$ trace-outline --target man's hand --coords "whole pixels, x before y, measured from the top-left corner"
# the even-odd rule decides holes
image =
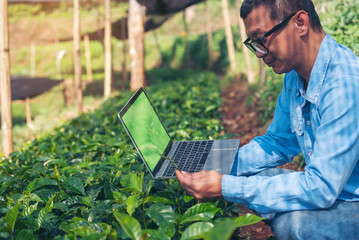
[[[200,202],[212,200],[222,196],[222,181],[223,175],[216,171],[204,171],[193,173],[188,173],[180,170],[176,170],[176,174],[177,178],[181,184],[182,188],[186,191],[192,196],[196,198]]]

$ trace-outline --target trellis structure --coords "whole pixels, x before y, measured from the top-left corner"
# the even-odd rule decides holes
[[[1,101],[1,118],[2,140],[2,150],[4,155],[7,156],[13,151],[12,120],[11,103],[11,91],[10,70],[9,47],[9,42],[8,19],[8,1],[0,1],[0,79]]]
[[[8,156],[13,150],[12,127],[11,112],[11,92],[10,67],[9,48],[8,25],[8,2],[13,3],[31,3],[73,1],[74,5],[78,6],[80,0],[7,0],[3,1],[0,1],[0,13],[1,17],[0,24],[0,63],[1,111],[2,147],[3,155]],[[159,21],[154,21],[153,19],[149,19],[144,26],[146,30],[154,29],[159,26],[169,18],[171,14],[181,11],[190,6],[205,0],[184,0],[180,1],[174,0],[138,0],[136,1],[146,8],[146,14],[162,15],[162,19]],[[110,16],[107,16],[107,26],[106,35],[108,39],[112,36],[119,38],[126,39],[128,35],[128,30],[123,28],[125,25],[128,29],[127,24],[123,24],[123,20],[127,22],[127,19],[123,19],[115,22],[116,26],[114,28],[114,23],[110,24]],[[77,91],[79,112],[82,112],[82,91],[80,80],[77,79],[76,83]],[[111,80],[108,68],[106,75],[108,80],[106,81],[108,86],[111,86]],[[106,65],[111,65],[111,54],[107,56]],[[27,104],[27,112],[29,113],[30,98],[29,96],[24,99],[28,99]],[[108,96],[112,89],[105,91],[105,95]],[[74,14],[74,22],[77,26],[77,20]],[[109,1],[107,1],[107,10],[109,10]],[[75,75],[80,75],[77,70],[75,70]],[[75,47],[74,51],[77,52],[79,48]],[[74,39],[76,34],[77,30],[74,30]],[[78,57],[76,57],[74,62],[77,62]],[[74,69],[80,69],[78,67],[74,66]],[[114,30],[111,35],[111,29],[115,29]],[[90,33],[89,35],[91,39],[93,39]],[[111,43],[108,40],[104,42]],[[123,2],[125,0],[117,0]],[[107,49],[111,49],[109,46]]]

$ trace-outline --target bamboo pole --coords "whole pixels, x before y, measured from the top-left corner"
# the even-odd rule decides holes
[[[212,57],[213,53],[212,45],[213,47],[212,29],[212,23],[209,9],[207,0],[206,2],[205,0],[205,4],[206,22],[207,39],[208,47],[208,69],[211,69],[213,60]]]
[[[111,34],[112,36],[111,30],[112,32],[111,25],[111,1],[109,0],[105,0],[105,29],[105,71],[104,92],[104,96],[105,98],[109,97],[111,93],[112,75],[112,65],[111,40]]]
[[[228,5],[228,0],[222,0],[222,6],[224,21],[225,27],[226,41],[227,45],[228,53],[230,64],[230,68],[231,72],[235,72],[236,66],[235,55],[235,51],[234,47],[233,38],[231,27],[230,16]]]
[[[130,90],[132,91],[136,90],[140,87],[146,85],[145,74],[145,69],[144,56],[145,52],[144,47],[144,35],[145,13],[145,7],[140,4],[135,0],[129,0],[129,15],[128,22],[129,42],[130,62],[131,71]]]
[[[127,50],[126,33],[126,22],[124,18],[122,21],[121,19],[121,35],[123,40],[122,41],[122,55],[123,53],[122,62],[122,79],[121,88],[124,90],[126,88],[126,84],[128,80],[127,67],[126,61],[127,59]]]
[[[36,46],[33,40],[31,43],[30,57],[31,61],[31,74],[30,74],[33,78],[36,74]]]
[[[191,55],[189,41],[188,39],[189,31],[188,25],[186,19],[186,10],[187,9],[183,10],[183,16],[184,34],[185,49],[186,57],[186,67],[189,68],[190,68],[191,64]]]
[[[74,50],[74,70],[75,84],[78,113],[82,113],[83,111],[83,99],[82,88],[81,77],[82,73],[81,62],[80,39],[80,0],[74,0],[73,5],[74,3],[74,24],[73,28]]]
[[[2,153],[6,156],[13,152],[13,144],[12,123],[11,100],[11,90],[10,67],[9,47],[8,14],[8,1],[0,1],[0,86],[1,94],[0,98],[1,108],[1,118],[2,140]]]
[[[255,75],[252,69],[252,67],[250,59],[250,53],[248,48],[244,46],[243,42],[246,40],[246,36],[245,27],[244,23],[240,16],[240,12],[241,0],[236,0],[237,9],[238,15],[238,20],[239,24],[241,41],[242,43],[244,56],[246,64],[247,71],[247,75],[248,83],[252,84],[255,80]]]
[[[85,54],[86,62],[87,81],[87,85],[88,84],[93,82],[92,68],[91,59],[91,52],[89,36],[87,33],[84,37]]]
[[[30,97],[26,97],[25,101],[26,109],[26,120],[27,126],[31,128],[33,127],[32,123],[31,112],[31,99]]]
[[[30,55],[31,68],[30,75],[33,79],[34,78],[36,74],[36,46],[34,41],[31,42]],[[26,115],[26,122],[28,127],[31,128],[33,127],[32,123],[31,112],[31,99],[30,97],[26,97],[25,101]]]

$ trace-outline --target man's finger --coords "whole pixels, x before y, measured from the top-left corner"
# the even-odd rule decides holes
[[[175,172],[176,172],[176,176],[179,181],[181,181],[181,180],[183,177],[183,175],[179,169],[176,169]]]
[[[178,179],[182,186],[183,186],[184,183],[188,182],[188,179],[185,179],[188,177],[187,172],[183,171],[177,169],[176,172],[177,179]]]

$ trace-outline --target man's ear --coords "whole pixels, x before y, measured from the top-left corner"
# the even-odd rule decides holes
[[[309,31],[310,25],[308,13],[302,10],[298,12],[295,17],[295,23],[299,36],[303,37],[303,36],[307,35],[308,31]]]

